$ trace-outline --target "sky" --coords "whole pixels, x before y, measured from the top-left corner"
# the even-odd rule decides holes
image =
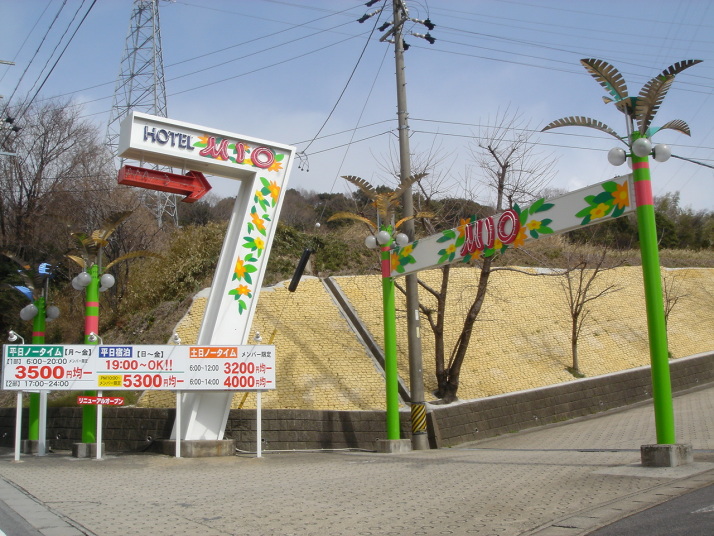
[[[614,138],[591,129],[570,127],[539,133],[541,127],[563,116],[586,116],[603,122],[621,134],[625,133],[624,115],[602,101],[605,91],[579,63],[582,58],[599,58],[617,67],[635,96],[646,82],[673,63],[690,58],[704,61],[678,74],[655,119],[654,126],[679,118],[690,124],[692,137],[668,129],[655,134],[653,142],[669,144],[676,156],[714,166],[714,3],[704,0],[611,0],[586,1],[540,0],[405,0],[411,19],[429,19],[436,27],[429,31],[418,21],[405,24],[405,70],[411,152],[416,162],[429,156],[437,162],[443,195],[463,196],[465,184],[479,184],[471,149],[475,135],[514,112],[533,133],[534,152],[557,158],[556,173],[549,187],[569,191],[627,173],[627,166],[614,167],[607,162],[607,150],[620,144]],[[396,165],[398,146],[394,46],[380,40],[379,25],[392,20],[391,3],[361,24],[356,20],[385,6],[383,0],[370,7],[355,0],[162,0],[159,7],[168,118],[297,147],[302,159],[295,162],[288,187],[315,192],[350,192],[352,187],[340,176],[357,175],[376,185],[396,185],[388,171]],[[82,106],[82,115],[105,135],[134,4],[132,0],[0,0],[0,59],[15,65],[0,65],[0,107],[5,118],[6,108],[36,94],[35,103],[58,97]],[[714,169],[676,158],[651,165],[654,195],[679,192],[682,207],[714,211]],[[227,179],[209,178],[219,196],[235,195],[237,184]],[[494,202],[487,189],[470,189],[475,202]],[[432,44],[416,35],[428,33],[437,40]]]

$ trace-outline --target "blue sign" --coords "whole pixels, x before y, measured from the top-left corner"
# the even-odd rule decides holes
[[[99,346],[99,358],[132,358],[132,346]]]

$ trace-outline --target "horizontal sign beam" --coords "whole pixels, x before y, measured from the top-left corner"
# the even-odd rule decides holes
[[[444,231],[390,250],[390,277],[396,277],[423,270],[460,262],[466,262],[504,252],[510,248],[522,246],[526,241],[563,233],[623,216],[635,211],[632,174],[618,177],[548,200],[541,198],[526,208],[521,208],[517,205],[501,214],[481,219],[472,218],[458,227]]]

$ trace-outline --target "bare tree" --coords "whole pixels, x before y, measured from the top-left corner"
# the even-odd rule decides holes
[[[662,278],[662,286],[664,302],[665,326],[668,326],[669,317],[672,311],[680,299],[686,297],[686,294],[682,294],[681,287],[681,281],[677,274],[677,272],[668,270]]]
[[[576,247],[566,254],[567,268],[563,271],[561,283],[569,309],[571,324],[571,332],[570,339],[571,345],[572,367],[567,368],[569,372],[577,377],[583,377],[579,365],[578,342],[585,324],[590,315],[592,302],[614,292],[621,290],[619,286],[612,284],[597,288],[596,281],[602,273],[616,266],[607,266],[607,249],[603,249],[598,252],[589,251],[583,247]]]
[[[532,139],[535,133],[522,119],[520,114],[507,111],[497,115],[495,125],[484,129],[476,135],[470,150],[474,161],[482,172],[481,182],[495,193],[495,213],[500,212],[518,203],[527,203],[533,200],[538,192],[544,188],[553,177],[555,159],[551,156],[545,156],[536,152]],[[467,355],[475,324],[482,310],[487,293],[494,258],[490,256],[481,259],[481,268],[475,296],[464,318],[461,332],[447,360],[443,333],[450,269],[448,265],[443,267],[440,289],[433,288],[421,281],[420,285],[436,299],[436,310],[421,307],[435,336],[435,352],[437,388],[435,395],[447,403],[457,400],[460,373]],[[494,209],[484,207],[478,217],[494,214]]]
[[[3,248],[10,250],[31,261],[37,260],[38,255],[46,255],[48,250],[58,254],[66,244],[67,225],[58,225],[58,220],[79,226],[91,223],[92,212],[108,198],[111,190],[112,168],[96,127],[80,117],[81,109],[67,102],[50,101],[30,109],[22,118],[22,128],[19,132],[1,135],[2,150],[16,155],[0,158],[0,243]]]

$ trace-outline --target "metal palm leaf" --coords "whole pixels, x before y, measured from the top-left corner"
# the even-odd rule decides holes
[[[691,133],[689,125],[685,121],[678,119],[668,122],[660,127],[652,127],[648,128],[645,134],[648,138],[652,136],[660,130],[668,129],[677,131],[691,137]]]
[[[397,189],[391,194],[395,197],[400,197],[406,189],[412,186],[412,185],[428,175],[428,173],[418,173],[410,176],[405,180],[401,182]]]
[[[20,266],[21,269],[17,271],[17,273],[23,281],[25,286],[32,294],[34,299],[39,297],[43,282],[38,273],[34,273],[30,264],[8,251],[3,251],[2,254]],[[9,288],[15,288],[15,286],[8,284]]]
[[[570,126],[581,126],[596,129],[606,133],[621,141],[622,141],[622,137],[615,131],[605,124],[594,119],[582,116],[569,116],[571,117],[562,118],[554,121],[545,126],[541,131],[549,130],[555,128]]]
[[[370,183],[363,179],[359,177],[355,176],[341,176],[346,180],[356,186],[366,194],[369,198],[374,200],[377,193],[374,187]]]
[[[649,127],[674,80],[674,75],[668,75],[666,76],[659,76],[650,80],[642,89],[638,97],[634,112],[634,117],[637,121],[640,134],[644,135]]]
[[[131,215],[132,211],[123,211],[121,212],[117,212],[112,214],[104,221],[99,229],[93,231],[91,235],[92,239],[98,242],[106,242],[108,238],[117,228],[124,221]]]
[[[667,67],[659,76],[673,76],[692,66],[702,62],[702,60],[683,60]]]
[[[134,251],[121,256],[113,260],[105,266],[104,271],[108,270],[113,266],[120,262],[121,262],[135,258],[143,257],[147,257],[162,258],[162,255],[152,252],[145,250],[137,250],[139,251]]]
[[[381,219],[386,222],[389,221],[393,209],[399,206],[399,199],[403,191],[419,180],[427,175],[426,173],[422,173],[412,175],[405,180],[401,182],[399,187],[395,190],[391,192],[377,193],[376,189],[368,182],[360,177],[352,176],[343,176],[342,178],[355,185],[367,195],[373,202]]]
[[[580,60],[582,64],[588,71],[613,98],[616,104],[623,101],[628,98],[628,90],[624,78],[616,68],[605,61],[591,58]],[[608,100],[607,102],[613,102]]]
[[[365,223],[373,229],[377,229],[375,223],[368,219],[362,216],[349,212],[344,211],[342,212],[338,212],[329,217],[327,221],[329,222],[344,219],[348,219],[357,221]]]

